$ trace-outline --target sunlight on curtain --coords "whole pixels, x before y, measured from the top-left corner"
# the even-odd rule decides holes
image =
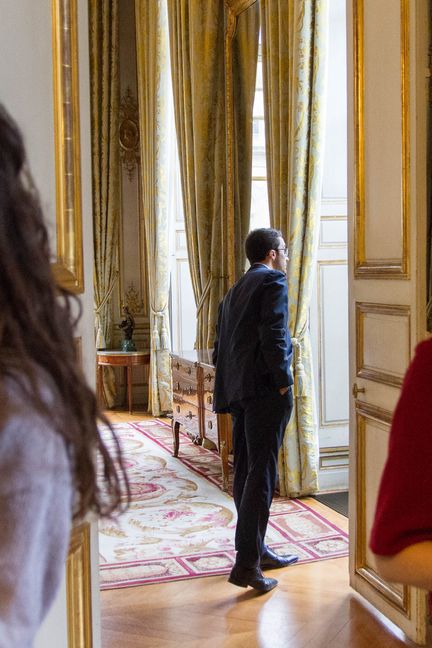
[[[292,496],[314,493],[318,487],[318,438],[315,412],[311,349],[308,320],[317,250],[323,163],[323,137],[324,133],[328,13],[327,0],[297,0],[290,2],[283,0],[260,0],[263,37],[263,58],[268,184],[272,227],[280,229],[288,242],[291,258],[288,268],[289,324],[294,346],[294,385],[295,405],[292,417],[286,432],[280,457],[280,486],[282,494]]]
[[[167,168],[170,148],[167,125],[167,106],[169,101],[170,81],[168,51],[168,28],[166,0],[154,0],[147,2],[135,0],[138,67],[138,87],[140,114],[143,210],[147,252],[146,257],[146,271],[149,289],[150,313],[150,337],[149,410],[156,416],[172,410],[172,390],[169,349],[170,345],[170,332],[168,308],[169,292],[169,205]]]
[[[218,305],[223,295],[224,278],[220,275],[224,257],[221,216],[222,211],[221,189],[225,184],[225,122],[223,58],[224,37],[223,6],[219,0],[168,0],[171,62],[176,127],[181,174],[186,236],[191,277],[196,304],[197,326],[196,348],[212,348]]]

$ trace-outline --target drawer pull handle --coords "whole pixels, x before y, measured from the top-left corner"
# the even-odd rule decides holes
[[[211,373],[209,373],[205,375],[205,380],[210,381],[212,380],[213,376]]]
[[[211,429],[213,428],[212,421],[208,421],[208,428]]]
[[[178,404],[176,407],[177,413],[180,413],[180,407]]]
[[[190,410],[186,416],[186,418],[192,419],[192,418],[196,416],[197,415],[192,414],[192,413]]]
[[[210,394],[207,398],[207,402],[208,404],[212,404],[213,400],[212,401],[212,397]]]
[[[181,383],[177,382],[177,391],[180,391],[180,384]]]
[[[187,372],[189,375],[193,372],[192,371],[190,366],[187,371]]]
[[[176,369],[179,370],[181,366],[179,362],[176,362],[175,365]]]

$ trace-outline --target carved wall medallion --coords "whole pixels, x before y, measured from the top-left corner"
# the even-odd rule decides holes
[[[130,312],[134,315],[138,314],[143,312],[144,308],[144,303],[140,296],[138,292],[135,288],[133,282],[129,286],[125,295],[124,303],[128,306]]]
[[[132,181],[136,167],[139,162],[140,157],[139,138],[139,117],[137,101],[128,87],[120,102],[120,123],[119,130],[120,156],[122,163],[126,170],[129,180]]]

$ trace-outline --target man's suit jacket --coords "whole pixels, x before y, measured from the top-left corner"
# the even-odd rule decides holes
[[[288,299],[286,277],[281,271],[273,270],[262,264],[254,264],[236,284],[230,289],[219,306],[217,333],[212,359],[216,367],[213,409],[217,412],[228,412],[232,402],[250,398],[266,396],[281,388],[292,385],[293,381],[290,368],[292,356],[292,346],[288,328]]]

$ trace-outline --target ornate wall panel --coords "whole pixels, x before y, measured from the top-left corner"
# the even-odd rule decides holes
[[[320,224],[319,247],[322,249],[329,249],[338,248],[345,249],[347,245],[347,220],[346,216],[323,216],[322,214]]]
[[[363,579],[382,597],[408,617],[410,591],[408,587],[387,583],[377,574],[374,557],[367,545],[373,521],[379,484],[379,478],[383,469],[388,443],[391,419],[391,412],[382,409],[365,403],[357,402],[356,406],[357,424],[356,472],[357,478],[357,522],[355,543],[355,571]],[[374,471],[369,470],[372,464],[379,464]],[[369,471],[364,470],[367,464]]]
[[[409,0],[399,0],[399,11],[394,11],[396,0],[354,0],[354,48],[355,156],[356,180],[354,245],[355,249],[355,276],[366,278],[407,278],[409,274],[409,233],[410,151],[409,130],[410,126],[409,75]],[[379,58],[374,54],[382,32],[386,32],[386,47],[382,48]],[[380,138],[373,137],[379,131]]]
[[[319,323],[318,335],[319,365],[319,409],[320,427],[333,427],[338,425],[347,426],[349,417],[347,385],[349,381],[348,376],[348,311],[347,262],[343,260],[319,260],[318,265],[318,279],[317,283]],[[345,392],[347,398],[340,398]]]
[[[411,338],[410,321],[410,307],[394,305],[356,302],[356,321],[357,367],[356,376],[399,388],[410,360],[410,342]],[[394,353],[389,355],[387,342],[391,340]]]

